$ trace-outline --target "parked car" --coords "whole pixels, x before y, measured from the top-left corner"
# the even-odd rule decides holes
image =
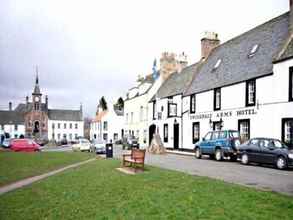
[[[225,130],[221,131],[214,131],[208,132],[202,140],[197,142],[194,149],[196,158],[200,159],[202,155],[210,155],[210,157],[214,158],[218,161],[222,160],[225,157],[230,157],[231,161],[236,161],[237,159],[237,149],[240,144],[239,136],[239,132],[235,130]]]
[[[2,143],[2,147],[6,148],[10,148],[11,143],[12,139],[4,139],[4,141]]]
[[[35,142],[34,140],[28,139],[13,139],[10,144],[10,149],[14,151],[31,152],[40,151],[40,145]]]
[[[90,152],[91,150],[91,144],[89,140],[82,138],[84,139],[78,139],[76,144],[73,144],[72,147],[73,151],[79,150],[82,151],[86,151]]]
[[[243,144],[239,146],[239,156],[241,160],[242,164],[249,164],[250,162],[254,162],[262,164],[271,164],[275,165],[279,169],[285,169],[288,167],[293,167],[293,150],[291,150],[283,143],[280,140],[268,138],[253,138]]]
[[[124,138],[123,141],[123,149],[130,149],[135,148],[139,149],[139,144],[137,138],[133,137],[135,136],[129,136],[131,137]]]
[[[102,140],[95,140],[97,139],[93,140],[92,145],[92,152],[94,152],[98,154],[105,154],[106,152],[106,143],[105,141],[101,139]]]

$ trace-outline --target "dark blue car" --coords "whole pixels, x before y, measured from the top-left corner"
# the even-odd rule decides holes
[[[231,157],[229,158],[233,161],[237,161],[237,148],[240,144],[239,136],[239,132],[235,130],[224,130],[220,131],[214,131],[208,132],[204,138],[200,141],[195,144],[195,148],[194,149],[196,158],[200,159],[202,155],[208,155],[213,158],[214,158],[218,161],[222,160],[225,157]]]

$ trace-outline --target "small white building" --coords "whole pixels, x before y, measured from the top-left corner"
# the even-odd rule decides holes
[[[124,124],[124,120],[123,109],[118,109],[114,107],[112,107],[105,111],[104,111],[100,108],[99,107],[95,117],[92,121],[90,127],[90,139],[93,140],[95,139],[100,140],[104,140],[109,143],[112,139],[112,142],[117,142],[115,141],[121,140],[124,134],[123,126]]]

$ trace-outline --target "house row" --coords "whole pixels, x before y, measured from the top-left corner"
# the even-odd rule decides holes
[[[128,91],[125,101],[124,117],[125,121],[123,129],[126,135],[133,135],[138,138],[141,146],[148,146],[154,133],[159,133],[165,146],[172,149],[190,150],[194,148],[194,144],[206,135],[208,131],[225,129],[238,130],[242,142],[254,137],[268,137],[280,139],[292,147],[293,143],[293,18],[292,5],[290,0],[290,11],[264,23],[226,42],[220,43],[217,33],[207,32],[201,41],[201,57],[198,62],[190,65],[180,59],[173,54],[164,53],[160,61],[160,69],[140,80],[138,85]]]

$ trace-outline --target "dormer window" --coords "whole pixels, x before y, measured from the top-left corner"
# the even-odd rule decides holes
[[[213,66],[213,71],[217,69],[220,65],[222,61],[221,59],[218,59],[214,67]]]
[[[249,58],[253,57],[256,53],[259,47],[258,43],[257,45],[256,43],[251,49],[249,55],[248,56]]]

